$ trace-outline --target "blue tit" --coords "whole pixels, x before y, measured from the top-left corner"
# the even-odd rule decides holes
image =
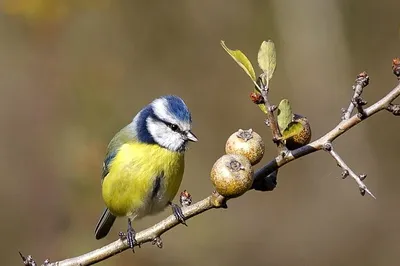
[[[170,204],[176,218],[185,223],[183,214],[179,206],[171,202],[177,193],[181,183],[184,171],[184,155],[189,141],[196,142],[197,138],[191,131],[191,113],[182,99],[176,96],[168,95],[156,99],[140,111],[134,118],[132,122],[120,130],[109,143],[102,170],[102,195],[106,208],[96,226],[95,231],[95,239],[101,239],[107,235],[117,217],[128,217],[128,228],[126,237],[131,248],[136,244],[135,233],[131,224],[132,220],[161,212]]]

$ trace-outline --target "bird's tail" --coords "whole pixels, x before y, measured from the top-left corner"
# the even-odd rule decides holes
[[[96,239],[100,239],[106,236],[109,232],[116,218],[109,210],[107,207],[103,212],[96,226],[95,231],[95,235]]]

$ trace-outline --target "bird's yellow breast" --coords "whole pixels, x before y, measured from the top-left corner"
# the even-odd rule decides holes
[[[116,156],[109,166],[109,171],[102,184],[102,194],[106,205],[113,214],[117,216],[133,216],[139,218],[148,214],[156,213],[163,210],[175,196],[182,180],[184,169],[184,153],[174,152],[161,147],[158,145],[152,145],[135,142],[131,142],[123,145],[119,150]]]

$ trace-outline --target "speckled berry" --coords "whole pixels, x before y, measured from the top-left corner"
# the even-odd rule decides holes
[[[286,140],[286,146],[289,150],[293,150],[301,147],[310,143],[312,134],[311,131],[311,127],[309,122],[307,118],[303,116],[296,114],[295,113],[293,122],[298,122],[302,124],[303,128],[299,133],[294,136],[291,137]]]
[[[245,156],[250,162],[252,166],[260,162],[263,157],[265,150],[265,145],[260,135],[251,129],[245,130],[240,129],[231,135],[228,139],[226,143],[225,150],[227,154],[239,154]]]
[[[211,171],[211,180],[217,192],[221,195],[225,197],[232,198],[237,197],[243,194],[251,188],[253,183],[253,170],[249,161],[245,156],[236,154],[227,154],[219,158],[215,163]]]

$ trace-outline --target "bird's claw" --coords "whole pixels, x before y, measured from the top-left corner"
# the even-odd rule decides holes
[[[132,226],[131,221],[131,219],[128,219],[128,228],[126,233],[122,232],[119,232],[119,236],[121,240],[125,240],[126,238],[129,248],[131,248],[133,252],[135,252],[134,249],[135,246],[139,246],[140,249],[140,244],[136,241],[135,236],[136,238],[136,233]]]
[[[176,204],[172,203],[170,203],[174,215],[177,220],[186,226],[187,226],[186,222],[185,221],[186,219],[182,211],[181,207]]]

